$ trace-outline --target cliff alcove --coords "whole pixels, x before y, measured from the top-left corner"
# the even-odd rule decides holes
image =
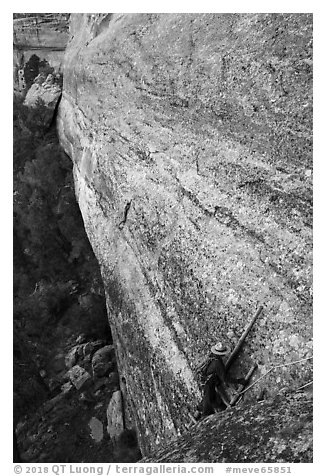
[[[39,72],[39,68],[49,67],[57,73],[61,72],[63,58],[69,35],[69,14],[61,13],[36,14],[20,13],[13,14],[13,52],[14,66],[13,70],[14,88],[15,94],[25,94],[33,82]]]

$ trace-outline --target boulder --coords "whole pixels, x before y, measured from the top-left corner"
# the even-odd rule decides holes
[[[108,373],[112,369],[114,365],[112,361],[114,357],[114,345],[108,345],[101,348],[94,353],[92,360],[92,365],[93,375],[97,377],[101,377]]]
[[[76,357],[80,362],[89,363],[91,362],[92,356],[96,351],[105,345],[104,341],[100,340],[92,342],[86,342],[76,346]]]
[[[115,391],[112,396],[107,409],[107,431],[113,443],[116,443],[118,439],[122,433],[124,429],[124,423],[123,408],[122,395],[121,391]]]
[[[88,357],[92,357],[93,354],[99,349],[105,346],[105,342],[101,340],[96,340],[98,341],[93,341],[83,344],[82,348],[83,350],[82,351],[84,358]]]
[[[37,110],[38,114],[37,118],[39,123],[39,127],[48,128],[52,121],[55,109],[61,96],[62,90],[60,82],[60,75],[53,76],[55,75],[50,74],[45,77],[42,73],[35,80],[33,84],[28,91],[24,101],[24,105]]]
[[[91,438],[98,442],[102,441],[104,435],[103,426],[102,422],[97,418],[96,417],[92,417],[88,424],[91,431]]]
[[[72,348],[65,357],[65,364],[68,369],[72,368],[77,362],[78,358],[78,346],[76,346]]]
[[[109,14],[72,14],[70,27],[71,39],[65,53],[63,94],[58,113],[58,130],[61,144],[73,161],[76,194],[88,236],[101,267],[120,378],[126,381],[125,405],[136,423],[142,452],[146,454],[185,431],[189,423],[189,412],[193,412],[202,397],[194,368],[217,340],[233,348],[260,303],[265,309],[251,332],[235,365],[234,373],[245,374],[254,361],[258,363],[257,379],[274,365],[279,365],[246,394],[246,401],[254,404],[263,390],[271,398],[278,388],[294,389],[312,379],[312,360],[303,360],[312,355],[312,175],[306,173],[312,166],[312,14]]]
[[[68,372],[68,374],[72,384],[74,385],[77,390],[80,390],[86,383],[90,381],[92,377],[91,376],[86,370],[78,365],[73,366]]]

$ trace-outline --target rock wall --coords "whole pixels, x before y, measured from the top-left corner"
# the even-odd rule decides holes
[[[14,14],[13,27],[13,39],[14,57],[13,66],[14,92],[17,94],[25,92],[26,86],[25,74],[24,69],[32,56],[35,55],[42,61],[46,61],[54,70],[57,73],[61,72],[64,53],[69,37],[69,14],[59,13],[51,13],[49,14]],[[38,75],[39,71],[36,71],[34,77]]]
[[[169,444],[141,462],[170,463],[263,463],[312,463],[313,457],[312,418],[312,396],[310,392],[299,394],[279,395],[271,400],[257,403],[249,408],[234,409],[219,415],[212,415],[193,427],[175,442]]]
[[[76,193],[88,235],[100,265],[106,291],[108,312],[116,349],[120,377],[128,409],[137,425],[143,454],[147,454],[161,444],[185,432],[200,396],[194,369],[213,343],[220,339],[233,347],[260,302],[265,310],[249,337],[234,372],[244,373],[254,361],[258,363],[257,378],[274,365],[288,364],[311,356],[312,350],[312,54],[312,14],[72,14],[70,29],[71,37],[65,54],[63,94],[59,109],[58,127],[61,144],[73,160]],[[247,403],[255,402],[260,395],[272,396],[283,388],[294,389],[311,379],[311,360],[278,367],[245,394]]]

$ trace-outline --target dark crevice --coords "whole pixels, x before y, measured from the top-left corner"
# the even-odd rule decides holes
[[[128,462],[136,461],[140,456],[133,429],[128,429],[122,433],[117,445],[112,443],[104,425],[104,435],[101,444],[83,435],[92,417],[106,421],[106,408],[113,392],[119,390],[119,379],[115,358],[106,364],[106,373],[94,373],[94,355],[100,350],[113,345],[107,314],[104,289],[98,263],[88,240],[81,215],[75,197],[73,184],[72,163],[60,147],[56,133],[56,119],[59,103],[55,107],[50,124],[40,132],[35,117],[39,120],[47,106],[43,104],[31,110],[22,105],[22,100],[15,100],[14,107],[14,279],[14,427],[14,460],[26,462],[97,462],[120,460]],[[87,386],[76,387],[68,373],[79,366],[90,377]],[[32,442],[31,435],[38,435]]]

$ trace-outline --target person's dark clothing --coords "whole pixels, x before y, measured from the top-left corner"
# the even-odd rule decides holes
[[[210,360],[207,366],[204,371],[204,376],[208,377],[213,374],[219,382],[223,384],[229,383],[244,384],[246,379],[240,378],[233,378],[227,375],[225,365],[223,361],[221,356],[214,355]]]
[[[225,366],[221,356],[211,355],[207,365],[202,372],[203,390],[203,399],[198,408],[202,415],[206,416],[218,411],[224,410],[227,407],[225,402],[229,402],[229,398],[224,388],[227,382],[244,384],[246,379],[239,378],[241,379],[232,378],[227,375]]]
[[[207,416],[214,413],[214,412],[224,410],[226,407],[223,402],[221,397],[215,388],[216,384],[214,376],[209,377],[204,386],[203,394],[203,398],[201,403],[198,407],[198,409],[202,415]]]
[[[215,356],[214,357],[210,362],[206,368],[204,373],[208,378],[210,375],[214,375],[216,379],[218,379],[221,383],[225,383],[226,379],[226,373],[225,366],[221,357]]]

